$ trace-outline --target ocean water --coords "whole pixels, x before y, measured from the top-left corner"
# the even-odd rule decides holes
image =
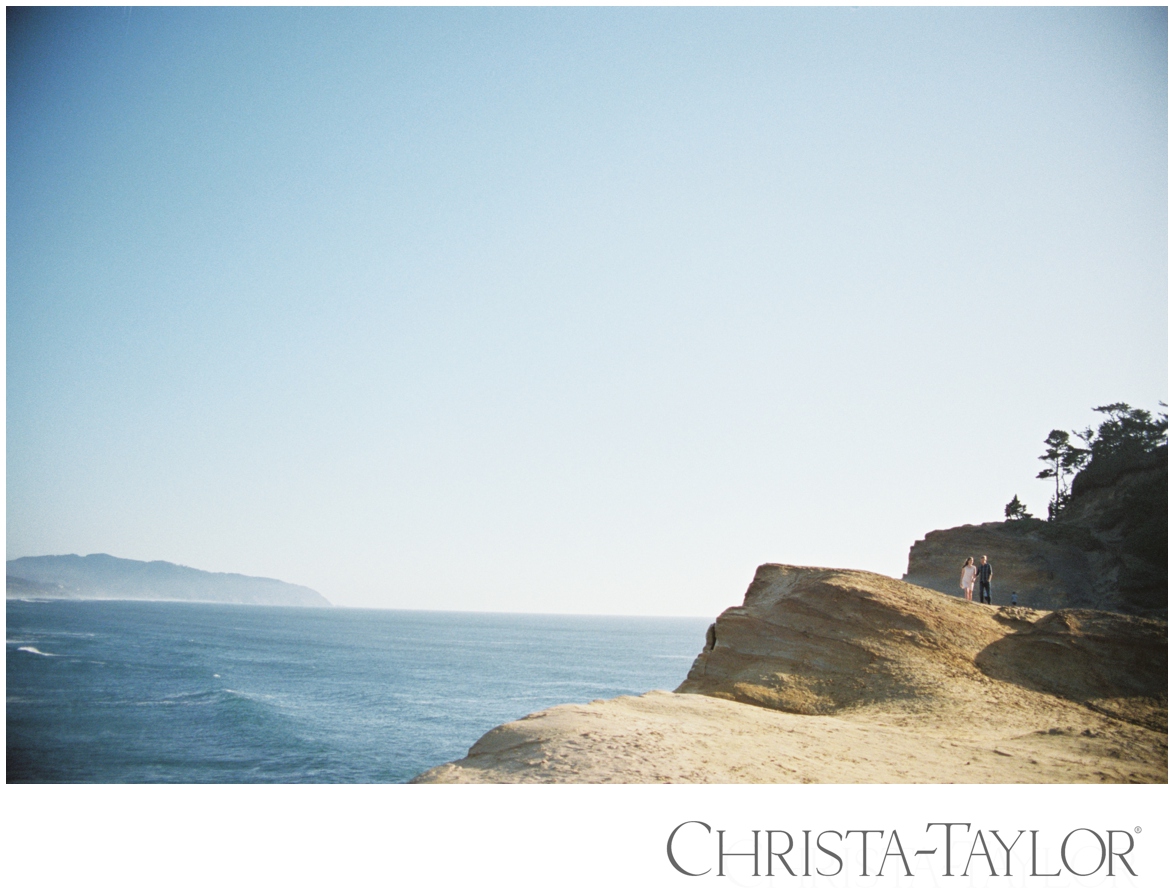
[[[491,614],[276,607],[188,603],[8,599],[7,604],[7,782],[323,782],[405,782],[431,766],[465,756],[469,747],[490,728],[549,706],[677,687],[703,645],[708,619]]]

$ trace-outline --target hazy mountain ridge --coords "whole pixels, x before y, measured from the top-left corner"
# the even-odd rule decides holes
[[[25,557],[7,561],[7,593],[11,596],[34,596],[83,599],[89,598],[188,601],[287,606],[329,606],[329,601],[314,589],[273,579],[232,573],[210,572],[162,561],[143,562],[102,554]]]

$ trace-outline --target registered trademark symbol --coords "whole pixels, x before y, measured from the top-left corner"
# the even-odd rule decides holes
[[[1135,826],[1134,831],[1136,833],[1140,833],[1143,829],[1139,826]]]

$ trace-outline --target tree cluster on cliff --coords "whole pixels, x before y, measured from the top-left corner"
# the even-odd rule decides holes
[[[1093,408],[1104,416],[1099,425],[1072,432],[1053,430],[1045,440],[1046,451],[1039,458],[1046,464],[1037,477],[1055,482],[1055,492],[1049,503],[1047,522],[1032,519],[1017,496],[1005,507],[1008,521],[1031,527],[1037,536],[1075,546],[1092,558],[1104,585],[1114,588],[1126,612],[1165,616],[1168,605],[1168,415],[1133,408],[1123,402]]]
[[[1089,427],[1075,434],[1087,444],[1086,461],[1080,464],[1080,486],[1074,478],[1072,489],[1075,494],[1082,489],[1111,483],[1124,471],[1142,465],[1148,465],[1152,459],[1166,450],[1168,441],[1168,413],[1159,413],[1155,419],[1147,410],[1135,409],[1124,403],[1115,403],[1093,409],[1107,415],[1095,432]]]
[[[1057,521],[1063,516],[1074,496],[1082,491],[1112,483],[1126,470],[1151,466],[1160,455],[1163,463],[1168,441],[1168,414],[1160,413],[1155,416],[1146,410],[1133,408],[1125,403],[1119,402],[1092,408],[1105,417],[1094,432],[1092,427],[1070,432],[1054,428],[1044,441],[1047,449],[1038,458],[1046,464],[1036,478],[1055,481],[1055,493],[1048,505],[1048,521]],[[1006,519],[1012,520],[1032,517],[1016,494],[1005,508]],[[1083,446],[1074,442],[1071,435],[1083,442]]]

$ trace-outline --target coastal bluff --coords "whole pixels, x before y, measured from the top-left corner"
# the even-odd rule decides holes
[[[969,603],[920,586],[869,572],[769,564],[759,567],[742,603],[720,613],[686,678],[676,690],[547,709],[491,730],[473,745],[466,758],[431,769],[412,781],[419,783],[540,782],[755,782],[1004,782],[1167,782],[1167,622],[1088,609],[1045,610]]]
[[[330,606],[329,601],[314,589],[273,579],[230,573],[209,572],[162,561],[145,562],[120,558],[104,554],[92,554],[87,556],[69,555],[26,557],[7,561],[6,593],[10,598],[102,599],[181,601],[290,606]]]
[[[913,544],[903,580],[954,596],[960,595],[961,565],[969,555],[978,563],[985,553],[993,565],[992,597],[995,604],[1008,604],[1012,592],[1018,592],[1018,604],[1042,609],[1087,608],[1164,619],[1168,617],[1168,448],[1163,445],[1148,454],[1120,456],[1109,462],[1094,463],[1074,477],[1069,503],[1054,521],[1026,518],[932,531]]]

